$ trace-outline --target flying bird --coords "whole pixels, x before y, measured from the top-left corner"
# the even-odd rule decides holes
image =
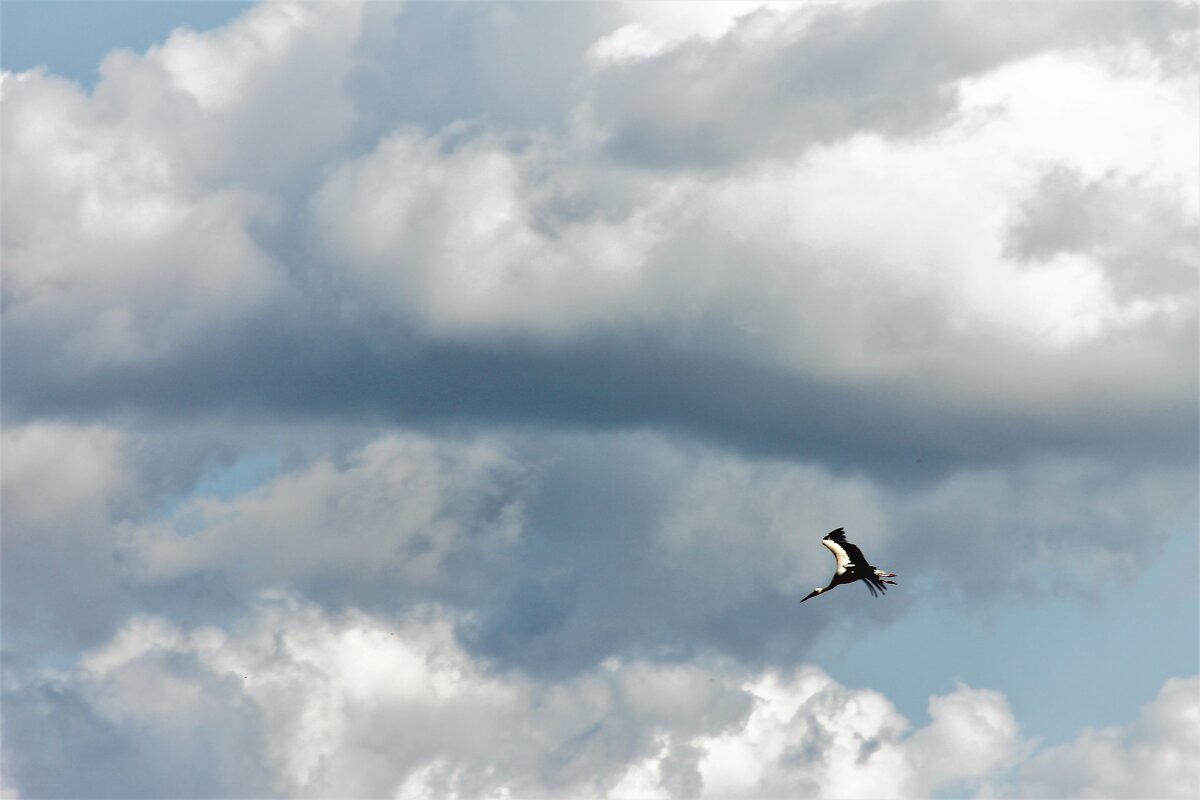
[[[869,564],[859,548],[846,540],[844,529],[838,528],[827,534],[822,540],[822,544],[832,552],[836,560],[836,571],[829,585],[825,587],[818,587],[801,601],[802,602],[834,588],[839,585],[861,580],[865,583],[873,596],[886,592],[886,584],[896,585],[895,581],[888,579],[896,577],[895,573],[885,572]]]

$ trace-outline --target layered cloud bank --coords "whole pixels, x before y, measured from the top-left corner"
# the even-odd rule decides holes
[[[142,407],[166,414],[199,406],[488,419],[560,419],[575,425],[668,424],[742,445],[800,454],[816,450],[929,446],[956,455],[1053,447],[1182,453],[1180,430],[1193,431],[1196,252],[1194,8],[1147,4],[1035,8],[995,26],[999,13],[937,5],[714,10],[708,25],[692,30],[622,7],[439,9],[382,4],[265,5],[209,35],[181,31],[143,56],[114,52],[93,92],[39,71],[5,77],[5,339],[9,413]],[[420,47],[415,40],[435,33],[469,42],[469,55]],[[939,59],[907,57],[916,37],[945,51]],[[527,92],[496,85],[536,75]]]
[[[1167,680],[1139,718],[1042,745],[1010,711],[1011,692],[963,685],[930,699],[928,720],[907,719],[884,693],[847,687],[811,662],[815,645],[852,621],[868,637],[924,605],[982,619],[1020,597],[1034,615],[1045,598],[1082,599],[1139,577],[1158,548],[1196,529],[1200,176],[1196,5],[1137,3],[1005,5],[262,3],[215,32],[178,31],[146,53],[111,52],[93,89],[41,70],[3,76],[3,462],[4,792],[23,796],[202,795],[749,797],[757,796],[1195,796],[1200,683],[1187,675]],[[838,525],[905,582],[882,603],[851,587],[799,616],[796,601],[830,575],[815,537]],[[1194,574],[1172,571],[1161,582],[1194,588]],[[1192,618],[1159,619],[1168,637]]]

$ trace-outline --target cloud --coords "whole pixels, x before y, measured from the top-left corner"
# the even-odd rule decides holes
[[[287,595],[268,595],[256,603],[252,614],[229,631],[208,627],[184,629],[152,616],[132,620],[107,644],[93,650],[70,672],[24,673],[6,692],[6,734],[40,746],[23,748],[11,765],[22,792],[55,795],[256,791],[263,794],[398,796],[684,796],[751,797],[778,795],[919,797],[934,792],[1000,786],[1009,765],[1029,748],[1002,694],[963,686],[930,700],[930,723],[915,730],[880,693],[843,687],[817,668],[747,673],[715,663],[672,666],[637,660],[611,661],[564,681],[537,684],[517,674],[491,670],[455,644],[451,619],[434,607],[419,608],[392,623],[354,610],[332,616]],[[1169,681],[1139,722],[1124,731],[1092,735],[1037,755],[1024,775],[1051,782],[1025,785],[1069,790],[1094,777],[1098,749],[1133,766],[1146,752],[1159,754],[1146,786],[1162,796],[1185,796],[1195,777],[1187,766],[1188,742],[1172,738],[1194,720],[1195,679]],[[1122,791],[1137,784],[1103,783],[1095,788]],[[89,775],[88,786],[72,783],[73,775]],[[65,762],[81,765],[76,771],[56,769]],[[1180,755],[1175,760],[1159,749],[1164,745]]]
[[[987,12],[924,6],[758,11],[717,7],[704,25],[675,29],[664,14],[507,9],[268,5],[211,34],[181,32],[143,56],[114,54],[94,94],[33,72],[6,79],[6,156],[21,167],[6,176],[5,405],[9,414],[90,417],[130,408],[164,417],[254,411],[352,419],[372,413],[408,426],[435,420],[544,421],[588,429],[664,426],[755,452],[843,460],[885,473],[915,448],[942,453],[945,462],[1109,452],[1187,459],[1194,436],[1196,307],[1185,234],[1196,226],[1195,103],[1186,90],[1191,74],[1166,64],[1183,35],[1172,6],[1107,4],[1097,19],[1070,33],[1074,11],[1050,7],[988,35]],[[921,132],[841,125],[800,154],[740,143],[737,163],[720,172],[685,166],[666,172],[615,159],[579,117],[613,70],[658,69],[687,53],[731,80],[769,55],[837,64],[869,51],[892,29],[946,41],[956,111]],[[410,91],[387,86],[374,71],[394,59],[510,80],[484,42],[498,30],[506,52],[546,29],[565,32],[553,51],[572,79],[547,89],[538,122],[512,93],[454,94],[465,104],[448,117],[430,118]],[[605,66],[589,62],[588,49],[627,20],[657,33],[661,54]],[[457,30],[480,60],[467,66],[415,46],[430,26]],[[1052,210],[1080,193],[1097,198],[1085,229]],[[707,114],[764,129],[760,122],[688,91]],[[1133,203],[1163,211],[1114,231],[1110,221]],[[269,120],[317,117],[283,145]],[[861,94],[852,86],[825,87],[840,110]],[[1058,202],[1046,175],[1076,175]],[[984,58],[955,49],[990,35]],[[839,34],[814,50],[808,38],[826,28]],[[1088,132],[1113,126],[1119,113],[1121,136],[1095,137]],[[800,108],[801,121],[832,117]],[[385,89],[396,103],[369,102]]]
[[[1178,295],[1196,288],[1200,258],[1196,222],[1182,207],[1187,198],[1175,196],[1169,187],[1157,189],[1130,181],[1115,180],[1086,182],[1076,173],[1057,171],[1047,175],[1025,205],[1022,221],[1011,230],[1010,246],[1017,256],[1031,262],[1044,262],[1065,253],[1082,253],[1102,265],[1116,293],[1127,301]]]
[[[352,110],[338,89],[358,33],[359,7],[353,4],[311,6],[264,3],[216,32],[200,34],[182,28],[143,56],[117,50],[104,61],[101,81],[90,95],[75,84],[39,71],[4,76],[4,149],[7,163],[3,198],[6,277],[4,290],[6,351],[38,350],[50,374],[72,374],[128,364],[160,364],[194,341],[210,337],[230,344],[229,336],[260,315],[278,313],[292,287],[288,267],[262,235],[277,224],[288,203],[273,191],[329,157],[345,134]],[[296,126],[285,138],[279,135],[277,120],[285,116]]]
[[[554,338],[574,335],[590,321],[596,327],[611,325],[612,299],[636,281],[640,263],[656,238],[657,227],[650,210],[632,209],[615,223],[602,218],[560,221],[547,231],[539,218],[536,193],[558,188],[530,186],[530,173],[544,171],[553,157],[536,149],[517,154],[491,135],[452,130],[431,138],[412,131],[397,131],[383,140],[372,154],[339,168],[312,198],[312,218],[328,266],[339,265],[334,284],[343,290],[347,311],[358,318],[389,317],[434,338],[458,339],[512,333]]]
[[[128,615],[148,601],[120,550],[127,526],[168,518],[180,504],[179,500],[215,469],[234,463],[243,447],[263,449],[271,444],[271,433],[223,430],[221,426],[201,423],[173,430],[138,430],[106,424],[75,425],[43,420],[25,425],[7,425],[0,439],[4,456],[0,471],[2,546],[4,653],[10,664],[29,658],[70,659],[70,654],[110,636]],[[291,447],[303,451],[304,433],[291,435]],[[188,607],[186,597],[175,608]]]
[[[470,653],[534,675],[561,677],[587,671],[610,657],[684,660],[708,651],[747,665],[788,665],[804,657],[832,617],[824,606],[796,619],[796,600],[828,580],[831,561],[807,536],[845,525],[875,562],[903,574],[906,590],[882,605],[850,586],[844,599],[871,625],[886,625],[935,587],[938,601],[986,609],[999,600],[1053,593],[1089,594],[1103,579],[1131,577],[1144,567],[1142,555],[1195,518],[1194,472],[1170,467],[1143,470],[1132,480],[1125,465],[1106,460],[1035,459],[1017,467],[940,470],[921,476],[928,455],[908,458],[908,478],[894,482],[829,469],[820,463],[755,458],[681,438],[651,434],[572,434],[525,431],[427,434],[287,426],[269,433],[239,426],[133,432],[119,428],[34,424],[5,432],[4,496],[5,631],[13,655],[91,644],[111,634],[134,609],[150,609],[189,624],[216,624],[235,616],[262,591],[284,589],[330,610],[361,608],[385,618],[432,600],[459,611],[457,636]],[[278,473],[219,497],[206,492],[178,502],[212,467],[280,445]]]
[[[892,510],[891,518],[897,520],[909,557],[936,574],[943,593],[984,601],[997,584],[1005,587],[1004,592],[1095,591],[1103,576],[1132,575],[1146,559],[1145,552],[1165,540],[1141,537],[1150,530],[1187,530],[1198,513],[1193,476],[1187,471],[1144,469],[1132,480],[1124,464],[1105,460],[1047,460],[1031,461],[1015,469],[964,470],[923,492],[907,492]]]
[[[361,139],[366,145],[399,125],[433,132],[471,119],[508,132],[560,131],[570,121],[580,81],[586,79],[587,65],[582,56],[594,41],[620,24],[627,11],[614,3],[527,7],[517,2],[487,7],[464,5],[441,7],[412,2],[370,21],[355,47],[355,63],[347,79],[346,92],[354,102]],[[379,13],[368,4],[366,14]]]
[[[1169,683],[1139,723],[1082,737],[1036,757],[1000,693],[963,686],[931,701],[929,723],[915,729],[883,695],[844,687],[804,662],[840,607],[868,628],[887,626],[933,594],[953,613],[985,613],[1014,597],[1088,596],[1102,579],[1138,575],[1145,555],[1196,521],[1198,122],[1194,7],[1158,3],[1008,7],[936,5],[619,5],[267,4],[212,32],[179,31],[146,53],[112,52],[93,92],[41,71],[3,76],[3,290],[5,773],[24,794],[277,794],[749,796],[1128,791],[1138,770],[1166,793],[1191,790],[1165,751],[1191,683]],[[884,604],[851,586],[796,618],[796,600],[829,578],[829,557],[809,538],[840,525],[904,583]],[[258,457],[273,465],[261,475],[236,469]]]
[[[256,5],[224,27],[201,33],[182,28],[142,56],[116,50],[101,66],[102,80],[91,97],[93,107],[124,126],[130,126],[173,154],[172,170],[185,176],[207,179],[198,189],[231,184],[257,191],[278,190],[300,184],[351,136],[356,112],[342,87],[355,62],[354,50],[365,26],[385,23],[396,11],[396,6],[353,3],[320,4],[270,3]],[[285,136],[279,125],[282,119],[289,120]]]
[[[913,732],[887,699],[875,692],[842,688],[815,668],[806,668],[790,681],[769,674],[747,688],[756,696],[756,707],[742,727],[696,744],[705,755],[700,767],[708,797],[810,796],[833,797],[921,797],[936,791],[978,789],[981,781],[998,774],[1026,748],[1003,695],[959,685],[953,693],[930,698],[930,724]]]
[[[883,626],[934,585],[939,600],[986,608],[997,600],[1046,592],[1089,593],[1102,579],[1137,574],[1144,554],[1195,517],[1194,475],[1185,470],[1150,471],[1131,482],[1124,465],[1092,460],[1035,460],[1018,468],[962,470],[916,483],[890,484],[809,464],[753,459],[695,443],[649,434],[549,434],[427,435],[386,433],[331,458],[321,450],[255,488],[224,499],[196,497],[168,517],[113,519],[103,541],[119,555],[122,584],[156,606],[203,622],[223,619],[266,589],[293,591],[331,610],[357,607],[385,616],[433,600],[464,612],[456,635],[471,653],[535,675],[562,676],[587,671],[610,657],[685,659],[709,651],[748,665],[787,665],[803,657],[831,617],[825,607],[795,619],[796,601],[829,578],[831,562],[808,536],[844,525],[876,563],[904,574],[907,592],[880,605],[854,586],[844,590],[864,620]],[[780,638],[780,625],[795,635]]]
[[[810,147],[864,132],[894,137],[921,136],[946,123],[958,109],[958,82],[1045,50],[1112,47],[1134,43],[1162,50],[1168,41],[1191,32],[1194,20],[1183,5],[1107,4],[1102,11],[1076,3],[1024,7],[1019,14],[1001,16],[986,7],[888,3],[853,6],[778,8],[743,14],[720,37],[679,39],[671,46],[654,40],[653,28],[637,22],[602,42],[599,73],[592,87],[588,117],[618,157],[660,167],[720,166],[752,157],[795,155]]]
[[[714,684],[697,668],[633,664],[627,669],[603,668],[560,686],[543,686],[488,672],[455,646],[448,621],[434,610],[418,611],[394,626],[357,612],[332,617],[284,596],[260,603],[254,617],[232,634],[206,627],[185,632],[153,617],[131,622],[110,644],[89,654],[74,672],[40,680],[5,702],[7,728],[45,742],[47,762],[91,763],[87,731],[102,725],[132,741],[122,760],[101,765],[91,792],[127,795],[138,788],[175,795],[187,787],[213,794],[254,789],[261,793],[376,796],[394,793],[481,796],[506,789],[520,795],[607,790],[618,780],[623,764],[654,746],[653,731],[665,727],[683,733],[736,721],[750,701],[738,688]],[[46,768],[40,757],[16,761],[15,770],[24,792],[59,795],[72,793],[70,777]],[[58,738],[42,727],[57,718],[69,734]],[[243,740],[218,734],[233,721]],[[201,762],[207,767],[195,775],[174,772]],[[155,764],[163,752],[172,758]],[[141,748],[145,736],[155,744]]]
[[[1144,707],[1139,719],[1128,725],[1085,730],[1072,742],[1042,750],[1020,768],[1020,796],[1190,797],[1200,792],[1200,772],[1195,763],[1194,755],[1200,745],[1200,677],[1168,679],[1154,699]]]
[[[51,645],[94,643],[112,634],[123,615],[131,610],[122,588],[122,576],[114,557],[113,508],[128,502],[139,493],[134,479],[121,468],[125,458],[125,442],[119,432],[99,427],[76,428],[42,423],[3,432],[3,558],[2,562],[4,590],[3,617],[6,653],[28,651]]]
[[[490,562],[511,547],[523,524],[523,467],[492,442],[460,443],[394,435],[380,438],[352,454],[345,465],[322,459],[276,478],[263,486],[226,502],[213,498],[195,498],[170,519],[142,524],[128,531],[121,548],[133,574],[146,583],[157,584],[189,576],[205,576],[218,592],[229,591],[244,597],[274,586],[285,586],[342,602],[376,596],[379,602],[411,603],[413,598],[451,597],[490,579],[487,573],[504,569]]]
[[[5,349],[25,350],[40,341],[55,343],[55,355],[46,354],[48,371],[160,360],[210,327],[233,325],[270,303],[285,287],[280,268],[249,234],[250,226],[272,214],[269,201],[231,186],[202,194],[193,193],[169,151],[124,119],[114,124],[104,119],[100,101],[87,98],[78,87],[51,76],[31,73],[5,79],[5,149],[14,168],[5,171],[5,326],[16,341]]]

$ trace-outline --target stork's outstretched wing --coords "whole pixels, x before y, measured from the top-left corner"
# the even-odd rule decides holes
[[[832,532],[822,539],[822,544],[827,547],[836,558],[836,574],[844,574],[854,561],[845,546],[845,538],[843,530],[839,528]]]
[[[846,544],[844,528],[840,527],[828,533],[824,538],[831,540],[839,544]]]
[[[886,592],[886,587],[882,580],[875,574],[875,567],[869,563],[860,549],[852,543],[847,542],[843,528],[838,528],[826,535],[822,543],[834,553],[838,560],[838,573],[848,572],[852,576],[860,579],[867,585],[873,597]]]
[[[854,567],[864,570],[873,572],[873,567],[870,567],[869,563],[861,551],[856,545],[844,541],[841,545]]]

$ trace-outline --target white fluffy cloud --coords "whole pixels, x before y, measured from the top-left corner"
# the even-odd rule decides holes
[[[289,202],[273,191],[324,160],[345,136],[353,113],[340,89],[359,30],[361,7],[356,4],[265,4],[219,30],[202,35],[183,29],[143,56],[117,50],[104,61],[101,81],[90,95],[77,85],[41,71],[3,76],[5,183],[3,194],[6,328],[21,341],[53,343],[52,369],[65,371],[161,360],[216,332],[217,337],[256,316],[278,308],[290,291],[288,270],[261,240],[261,234],[275,225]],[[287,136],[280,136],[282,119],[287,119]]]
[[[988,8],[933,4],[863,3],[829,7],[778,4],[772,8],[745,6],[732,12],[718,4],[696,27],[671,24],[671,6],[635,16],[635,21],[600,41],[592,52],[599,70],[589,87],[588,119],[621,157],[656,166],[721,166],[764,157],[794,155],[810,147],[865,132],[896,138],[922,138],[957,114],[966,82],[1018,62],[1036,59],[1045,53],[1086,54],[1087,58],[1121,68],[1129,63],[1129,50],[1174,69],[1185,57],[1195,26],[1184,6],[1109,4],[1099,12],[1085,5],[1065,3],[1027,7],[1018,14],[1000,15]],[[1053,79],[1038,86],[1055,96],[1064,86]],[[1093,101],[1086,93],[1075,98],[1076,107]]]
[[[867,127],[794,155],[766,157],[750,144],[739,148],[748,159],[734,170],[645,170],[610,158],[588,132],[505,137],[487,128],[464,125],[431,132],[402,127],[382,139],[374,151],[339,166],[313,197],[309,210],[331,284],[351,317],[441,341],[487,347],[514,340],[537,351],[625,345],[627,335],[674,353],[703,353],[840,385],[890,388],[954,410],[1040,416],[1056,402],[1091,402],[1099,385],[1124,419],[1146,419],[1145,402],[1176,406],[1194,395],[1194,374],[1174,367],[1191,344],[1196,324],[1194,240],[1199,204],[1194,136],[1198,120],[1191,75],[1170,74],[1140,43],[1123,47],[1033,55],[960,77],[953,114],[919,137],[888,138]],[[1128,230],[1131,241],[1116,253],[1089,239],[1031,260],[1013,249],[1014,231],[1058,223],[1036,201],[1050,177],[1066,171],[1101,193],[1137,186],[1138,203],[1160,209],[1164,224]],[[1130,271],[1167,274],[1168,291],[1129,293]],[[1159,390],[1134,402],[1127,391],[1131,373]],[[698,61],[729,57],[717,45],[703,45]],[[1117,130],[1119,135],[1092,137],[1095,130]]]
[[[518,155],[492,136],[450,131],[432,137],[406,129],[389,135],[371,154],[338,168],[312,199],[312,215],[328,265],[338,268],[333,283],[346,288],[350,311],[366,317],[381,315],[412,324],[432,337],[473,338],[517,333],[558,338],[613,325],[614,304],[632,288],[663,223],[654,211],[663,201],[651,201],[650,208],[633,209],[619,221],[591,218],[546,224],[538,215],[538,196],[558,188],[530,185],[531,175],[553,169],[554,154],[537,147]]]
[[[699,768],[709,797],[810,796],[851,798],[862,797],[923,797],[937,791],[979,789],[981,782],[1001,774],[1026,747],[1003,695],[960,685],[950,695],[930,697],[931,724],[913,731],[885,697],[872,691],[845,689],[814,668],[807,668],[788,681],[769,673],[747,687],[755,696],[757,705],[742,727],[695,743],[704,756]]]
[[[1126,726],[1084,730],[1074,741],[1041,751],[1021,767],[1021,794],[1028,797],[1191,797],[1200,794],[1200,769],[1195,760],[1200,748],[1200,677],[1169,679],[1154,699],[1144,707],[1139,719]]]
[[[604,791],[615,784],[627,762],[655,748],[656,730],[673,730],[683,735],[736,722],[750,702],[736,686],[712,683],[699,668],[630,664],[625,668],[605,667],[562,685],[539,685],[516,676],[492,675],[456,646],[449,621],[433,609],[419,610],[393,625],[354,611],[334,618],[284,596],[261,603],[253,617],[231,634],[208,628],[186,631],[152,617],[131,622],[110,644],[87,655],[75,671],[23,687],[32,701],[15,712],[21,722],[35,723],[39,714],[68,712],[55,702],[81,704],[88,714],[124,733],[148,737],[185,764],[202,755],[209,757],[208,789],[219,793],[252,785],[261,791],[310,796],[502,796]],[[22,788],[33,793],[56,793],[55,776],[35,774]],[[233,718],[246,718],[242,739],[220,736],[218,727]],[[244,772],[248,762],[264,766],[270,780]],[[178,776],[161,775],[172,792],[185,785]],[[61,758],[86,756],[67,751],[71,737],[64,737]],[[68,726],[86,724],[79,716],[64,715]],[[108,785],[101,791],[123,793],[121,785]]]
[[[37,769],[59,758],[92,765],[86,728],[104,726],[126,742],[123,771],[99,763],[95,789],[107,793],[187,787],[218,794],[253,785],[260,792],[310,796],[486,797],[587,795],[614,797],[712,796],[923,797],[937,791],[1004,790],[1008,767],[1030,749],[1002,694],[963,686],[930,700],[930,723],[914,730],[882,694],[842,686],[816,668],[750,674],[720,664],[665,665],[639,661],[610,661],[570,680],[538,684],[513,673],[494,672],[459,648],[445,613],[426,606],[393,623],[356,611],[331,616],[284,594],[260,599],[250,617],[229,631],[204,627],[186,630],[154,616],[131,620],[109,643],[88,653],[74,670],[23,675],[19,695],[8,700],[10,723],[22,736],[34,736],[49,753],[14,761],[19,788],[33,795],[69,791],[69,776]],[[1024,789],[1055,796],[1088,786],[1112,796],[1189,796],[1196,778],[1187,756],[1194,748],[1197,679],[1170,680],[1139,721],[1127,728],[1084,734],[1077,741],[1038,754],[1021,775]],[[200,759],[206,764],[203,777],[182,770]],[[54,718],[62,736],[41,728]],[[148,760],[165,755],[167,764],[151,765]]]
[[[916,377],[937,402],[1041,404],[1045,397],[1022,376],[1029,369],[1056,371],[1073,391],[1108,381],[1114,359],[1143,370],[1169,399],[1191,390],[1145,352],[1178,346],[1196,326],[1193,292],[1126,296],[1127,278],[1086,245],[1034,261],[1013,257],[1008,240],[1048,173],[1072,171],[1096,186],[1134,182],[1186,232],[1198,221],[1195,76],[1175,70],[1169,57],[1186,32],[1170,10],[1114,12],[1088,27],[1102,46],[1081,47],[1068,25],[1075,12],[1039,10],[1028,22],[985,37],[987,14],[953,14],[938,6],[802,10],[709,9],[708,22],[679,27],[669,6],[628,17],[665,42],[630,65],[588,66],[586,53],[561,54],[577,85],[559,125],[522,130],[493,124],[482,110],[433,126],[418,118],[371,119],[372,141],[354,126],[379,111],[353,90],[365,58],[429,19],[398,6],[264,4],[215,33],[179,32],[143,56],[113,54],[94,93],[34,72],[6,78],[5,325],[23,351],[52,340],[57,373],[234,346],[250,325],[296,331],[340,321],[323,334],[378,345],[401,334],[484,347],[516,335],[524,348],[620,345],[631,331],[685,353],[717,353],[797,375],[854,384]],[[603,129],[630,123],[628,109],[596,105],[591,88],[630,70],[615,97],[631,98],[655,81],[717,123],[739,126],[736,168],[647,170],[610,153]],[[912,35],[926,16],[955,47],[978,36],[989,46],[982,60],[951,47],[947,70],[905,76],[869,70],[856,78],[877,89],[829,135],[778,151],[762,140],[765,131],[791,139],[794,119],[771,118],[774,101],[744,113],[701,90],[693,75],[722,75],[731,99],[782,91],[796,120],[828,119],[858,84],[812,84],[888,31]],[[1139,259],[1173,258],[1176,288],[1195,285],[1195,272],[1176,232],[1150,232],[1137,242]],[[665,124],[705,129],[673,105],[654,100],[644,108],[655,136]],[[914,131],[891,138],[885,96],[915,103]],[[526,16],[480,18],[517,36]],[[821,31],[838,33],[820,52],[801,57]],[[778,68],[795,79],[776,86],[765,76]],[[1061,361],[1082,351],[1092,354],[1064,371]]]
[[[119,111],[111,120],[100,98],[90,98],[74,85],[52,76],[29,73],[5,78],[4,146],[6,153],[4,204],[5,324],[19,340],[54,342],[57,351],[46,356],[53,368],[62,369],[161,359],[212,328],[234,324],[269,303],[285,286],[279,266],[251,237],[250,226],[271,216],[270,201],[230,185],[205,192],[193,190],[188,175],[181,175],[179,160],[155,132],[143,129]]]

